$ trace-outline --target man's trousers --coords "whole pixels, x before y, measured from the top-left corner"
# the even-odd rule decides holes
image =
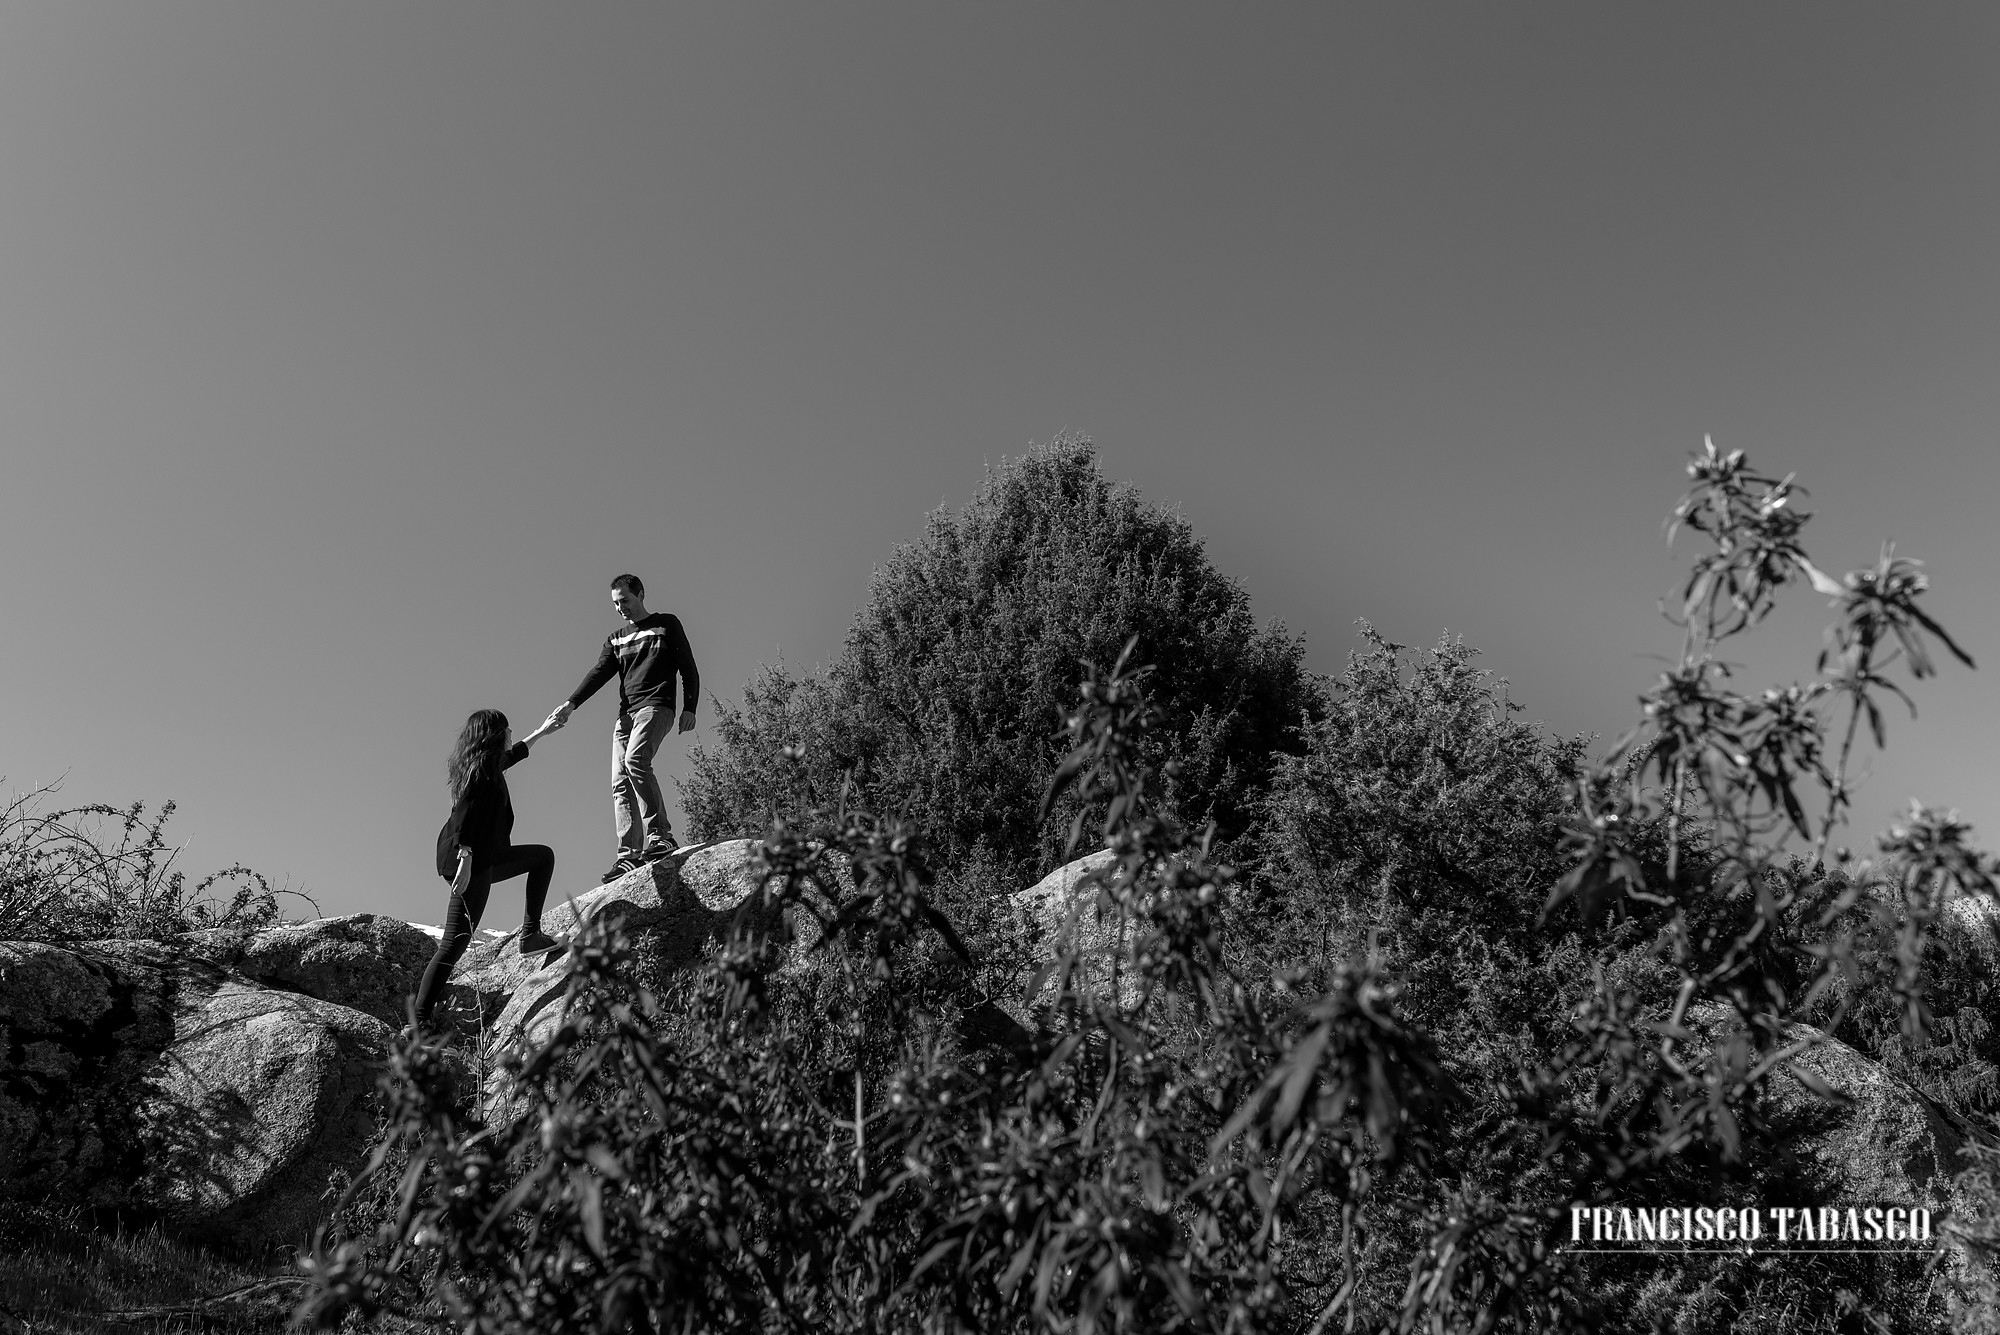
[[[655,753],[671,730],[676,716],[669,706],[647,706],[618,715],[613,734],[613,794],[619,858],[631,860],[671,852],[675,843],[654,769]]]

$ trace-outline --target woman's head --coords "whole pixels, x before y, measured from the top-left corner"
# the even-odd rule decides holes
[[[508,745],[509,725],[507,717],[498,710],[480,709],[470,715],[459,735],[448,764],[448,785],[455,801],[471,783],[499,774],[501,759]]]

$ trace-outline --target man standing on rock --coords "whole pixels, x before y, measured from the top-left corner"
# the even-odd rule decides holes
[[[601,879],[607,883],[643,865],[666,857],[675,846],[661,791],[654,770],[654,755],[673,725],[677,674],[683,689],[678,731],[685,733],[694,728],[700,678],[683,627],[675,615],[647,612],[644,585],[630,573],[617,576],[611,583],[613,605],[629,625],[607,638],[598,660],[573,694],[549,716],[558,725],[616,674],[619,680],[619,710],[613,732],[613,799],[618,841],[617,861]]]

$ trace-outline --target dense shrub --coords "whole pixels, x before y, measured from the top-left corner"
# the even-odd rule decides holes
[[[261,927],[279,919],[279,894],[261,874],[237,864],[190,883],[176,864],[180,849],[167,844],[164,829],[175,808],[169,800],[149,820],[142,802],[121,810],[99,804],[49,809],[50,787],[15,795],[0,811],[0,939],[60,942],[113,938],[163,938],[208,927]]]
[[[1477,667],[1475,651],[1447,636],[1426,652],[1395,645],[1363,622],[1361,647],[1329,687],[1327,713],[1304,730],[1304,754],[1281,759],[1259,825],[1260,863],[1245,898],[1236,943],[1251,974],[1291,971],[1307,989],[1322,987],[1359,954],[1398,980],[1400,1008],[1434,1042],[1461,1096],[1452,1107],[1447,1141],[1463,1151],[1454,1185],[1475,1197],[1509,1187],[1517,1214],[1539,1193],[1541,1207],[1558,1199],[1555,1183],[1523,1192],[1540,1167],[1535,1156],[1489,1131],[1519,1125],[1508,1084],[1566,1044],[1576,1008],[1590,990],[1589,956],[1575,931],[1551,932],[1539,922],[1549,886],[1567,867],[1562,838],[1585,742],[1554,737],[1519,718],[1502,682]],[[1406,1275],[1380,1258],[1423,1245],[1415,1205],[1401,1222],[1378,1214],[1368,1220],[1376,1264],[1363,1279],[1362,1310],[1393,1310]],[[1621,961],[1629,981],[1661,990],[1659,971]]]
[[[798,677],[773,667],[747,685],[742,707],[719,710],[716,749],[692,751],[683,800],[697,838],[758,834],[772,818],[828,804],[850,772],[874,809],[919,815],[941,866],[954,867],[983,847],[1021,885],[1055,865],[1066,820],[1042,821],[1036,807],[1062,754],[1061,729],[1082,663],[1107,663],[1136,635],[1138,660],[1156,665],[1148,686],[1160,715],[1147,758],[1166,779],[1161,810],[1194,831],[1214,820],[1224,840],[1243,833],[1276,757],[1297,748],[1291,733],[1316,704],[1298,642],[1277,625],[1256,626],[1244,590],[1214,569],[1187,521],[1106,480],[1087,441],[1065,437],[993,470],[963,511],[933,513],[920,540],[897,549],[876,573],[839,658],[823,676]]]
[[[1475,667],[1475,652],[1448,636],[1422,655],[1392,644],[1363,622],[1363,646],[1328,690],[1326,714],[1302,730],[1303,755],[1280,757],[1261,823],[1260,910],[1273,940],[1287,945],[1297,963],[1309,957],[1343,958],[1373,930],[1384,944],[1414,918],[1436,910],[1495,940],[1541,940],[1536,924],[1549,884],[1563,869],[1561,838],[1585,741],[1556,739],[1519,719],[1502,683]]]

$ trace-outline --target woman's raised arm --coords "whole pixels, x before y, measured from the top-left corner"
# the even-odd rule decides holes
[[[563,721],[553,714],[535,730],[519,740],[521,745],[530,747],[543,736],[558,730],[563,726]]]

